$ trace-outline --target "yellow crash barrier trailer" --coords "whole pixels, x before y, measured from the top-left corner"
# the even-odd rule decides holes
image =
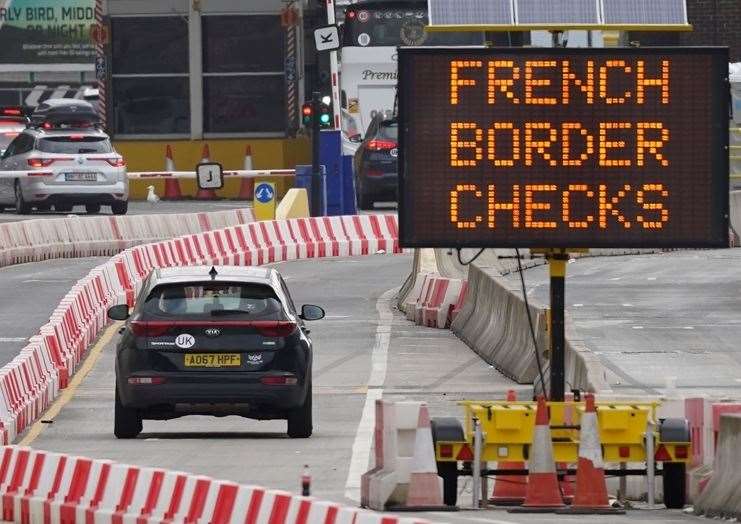
[[[529,470],[489,469],[487,464],[501,462],[527,462],[534,432],[537,406],[536,402],[484,401],[464,401],[459,403],[464,409],[464,424],[456,418],[434,418],[431,423],[435,447],[438,475],[443,479],[445,504],[455,506],[457,502],[457,480],[459,476],[472,476],[474,480],[474,506],[478,507],[478,486],[482,478],[499,475],[527,475]],[[625,477],[630,475],[649,476],[648,502],[653,505],[653,488],[655,474],[663,477],[664,503],[669,508],[682,508],[686,500],[685,474],[687,464],[692,457],[689,426],[687,420],[673,418],[657,419],[658,402],[597,402],[597,415],[604,462],[620,466],[604,469],[607,475]],[[555,463],[574,464],[578,461],[579,438],[581,417],[585,409],[585,403],[578,400],[561,402],[548,402]],[[559,478],[577,473],[573,467],[558,470]],[[644,467],[628,469],[626,463],[645,463]],[[471,467],[477,462],[482,464],[481,469]]]

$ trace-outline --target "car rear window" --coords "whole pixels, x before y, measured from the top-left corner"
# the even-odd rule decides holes
[[[5,150],[7,147],[14,139],[19,133],[18,131],[4,131],[0,128],[0,150]]]
[[[391,139],[398,140],[398,123],[395,121],[385,121],[380,123],[378,134],[379,137]]]
[[[37,149],[42,152],[49,153],[74,154],[99,153],[109,153],[114,152],[109,138],[97,136],[79,136],[71,135],[69,136],[59,136],[43,138],[38,141],[37,145]]]
[[[142,310],[142,318],[161,318],[243,320],[286,320],[282,305],[271,286],[257,284],[211,282],[209,283],[193,283],[158,286],[150,294],[146,300]]]

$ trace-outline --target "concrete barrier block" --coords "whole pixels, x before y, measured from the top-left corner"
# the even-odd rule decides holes
[[[720,430],[716,453],[715,470],[709,482],[695,503],[695,512],[711,517],[737,518],[741,517],[741,466],[741,415],[733,414],[720,416]]]
[[[305,188],[291,188],[286,194],[276,208],[276,219],[303,218],[310,216],[309,209],[308,194]]]

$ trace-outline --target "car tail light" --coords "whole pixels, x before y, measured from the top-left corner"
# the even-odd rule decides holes
[[[369,168],[365,171],[367,177],[380,177],[384,175],[383,171],[379,169]]]
[[[68,138],[73,141],[80,141],[84,139],[84,135],[80,134],[73,134],[68,136]]]
[[[8,138],[13,138],[17,137],[19,133],[17,132],[4,132],[3,135],[4,136]]]
[[[104,160],[114,167],[125,167],[126,165],[125,161],[121,158],[113,157],[115,158],[105,158]]]
[[[21,109],[19,108],[3,108],[0,112],[0,114],[7,116],[22,116],[23,114]]]
[[[30,171],[32,172],[27,172],[28,177],[40,177],[53,176],[53,172],[38,171],[40,172]]]
[[[286,337],[295,332],[297,328],[297,324],[293,322],[283,321],[258,321],[251,323],[263,337]]]
[[[157,322],[135,321],[130,322],[131,329],[135,336],[156,337],[164,335],[170,328],[173,324],[169,322]]]
[[[398,144],[394,141],[390,140],[376,139],[371,139],[367,145],[368,149],[375,151],[390,150],[396,148]]]
[[[297,385],[298,381],[297,377],[293,376],[286,376],[283,375],[279,376],[266,376],[261,378],[260,382],[265,385]]]
[[[44,159],[38,158],[31,158],[27,159],[27,162],[30,167],[38,168],[43,167],[47,167],[55,162],[62,161],[70,161],[75,160],[71,157],[58,157],[54,158],[48,158]]]
[[[128,377],[128,383],[132,385],[158,385],[166,383],[166,379],[163,377]]]
[[[42,128],[45,129],[52,129],[53,127],[53,125],[49,122],[45,122],[42,124]]]

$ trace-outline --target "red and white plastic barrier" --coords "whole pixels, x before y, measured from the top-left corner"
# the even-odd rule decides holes
[[[132,304],[144,278],[155,268],[188,265],[254,265],[298,259],[366,255],[381,253],[399,253],[397,217],[393,215],[373,215],[311,218],[242,223],[221,229],[212,229],[218,222],[212,215],[198,214],[195,220],[204,231],[176,237],[172,239],[128,248],[96,268],[75,284],[53,312],[48,323],[42,327],[15,359],[0,369],[0,437],[2,444],[9,444],[42,414],[76,371],[89,346],[107,325],[106,311],[110,306],[120,303]],[[160,225],[176,226],[176,220],[164,218]],[[245,217],[241,215],[234,218],[235,223]],[[174,218],[188,222],[182,215]]]
[[[72,258],[92,256],[110,256],[135,245],[151,242],[186,234],[196,234],[206,231],[254,221],[254,216],[251,209],[238,209],[207,213],[85,217],[74,216],[69,218],[47,219],[38,219],[0,224],[0,266],[59,258]]]
[[[175,522],[222,524],[240,523],[269,524],[424,524],[425,520],[377,514],[276,490],[213,479],[208,477],[160,469],[128,465],[13,446],[4,447],[0,459],[0,502],[2,509],[2,520],[22,523],[39,522],[60,522],[65,524],[114,523],[133,522],[140,524]]]
[[[411,290],[407,293],[405,301],[401,306],[408,319],[413,321],[418,325],[443,329],[448,327],[464,302],[468,283],[464,280],[443,277],[435,273],[419,273]]]

